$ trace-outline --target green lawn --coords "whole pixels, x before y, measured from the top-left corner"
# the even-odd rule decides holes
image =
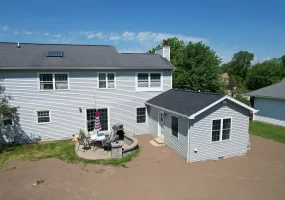
[[[127,156],[120,159],[93,160],[89,160],[80,158],[75,154],[75,144],[70,142],[70,140],[66,140],[62,141],[57,141],[50,143],[31,144],[19,145],[0,146],[0,169],[6,166],[8,160],[20,160],[37,161],[41,159],[48,158],[57,158],[67,162],[76,163],[82,162],[85,163],[89,163],[107,165],[124,166],[124,162],[125,163],[132,160],[132,158],[139,155],[139,150]]]
[[[257,122],[250,122],[249,131],[251,134],[259,136],[279,142],[284,143],[285,143],[285,128],[283,127],[275,126],[263,123]]]

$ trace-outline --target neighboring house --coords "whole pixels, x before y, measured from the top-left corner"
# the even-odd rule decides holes
[[[256,110],[228,96],[217,94],[171,89],[151,99],[146,102],[149,118],[149,133],[155,137],[159,137],[163,139],[166,145],[170,147],[189,162],[195,162],[210,159],[219,159],[247,153],[248,149],[249,137],[248,131],[249,127],[249,118],[250,112],[256,113]]]
[[[220,75],[222,79],[226,86],[227,85],[229,84],[229,77],[228,73],[224,73]]]
[[[53,140],[70,138],[72,134],[78,134],[80,129],[91,132],[94,128],[94,120],[96,108],[100,113],[102,131],[109,131],[114,123],[122,123],[129,133],[140,134],[148,134],[148,122],[145,104],[146,100],[150,99],[172,88],[172,72],[175,68],[166,58],[170,59],[170,46],[165,46],[156,55],[137,53],[118,53],[114,47],[101,45],[76,45],[54,44],[32,44],[0,43],[0,79],[4,80],[0,83],[5,86],[7,94],[11,94],[14,99],[9,102],[15,106],[19,106],[18,115],[12,119],[0,119],[0,142],[14,141],[21,142],[29,142],[40,136],[41,140]]]
[[[272,124],[281,126],[285,126],[285,81],[279,83],[271,85],[267,87],[256,90],[246,94],[247,95],[252,97],[253,99],[254,108],[259,110],[258,114],[253,115],[253,120],[264,122]]]

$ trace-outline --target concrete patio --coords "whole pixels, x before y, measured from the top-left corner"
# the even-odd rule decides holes
[[[81,145],[78,151],[78,142],[76,142],[75,147],[75,151],[77,155],[78,156],[85,159],[95,160],[100,159],[109,159],[113,156],[111,156],[111,151],[107,151],[100,147],[96,146],[94,151],[93,148],[94,147],[86,148],[84,153],[83,145],[82,147]],[[129,145],[122,141],[123,144],[123,148],[127,148]]]

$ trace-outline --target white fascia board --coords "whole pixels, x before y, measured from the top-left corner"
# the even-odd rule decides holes
[[[232,101],[232,102],[237,104],[252,112],[252,113],[256,113],[260,110],[257,110],[237,100],[227,95],[213,103],[199,111],[195,113],[188,117],[190,119],[195,119],[196,116],[200,114],[214,106],[223,101],[227,99],[228,100]]]

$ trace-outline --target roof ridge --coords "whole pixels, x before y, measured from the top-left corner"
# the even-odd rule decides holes
[[[280,84],[280,85],[285,84],[285,81],[282,81],[277,83],[261,88],[260,88],[256,90],[251,91],[245,94],[251,94],[249,93],[257,92],[264,89],[268,88],[273,87]]]
[[[141,53],[130,53],[132,52],[128,53],[127,52],[125,53],[119,53],[122,54],[139,54],[148,55],[161,56],[157,54]]]
[[[226,96],[224,94],[209,92],[203,92],[190,90],[186,90],[173,88],[172,90],[181,91],[186,92],[199,93],[204,94],[217,95],[221,95]]]
[[[56,43],[58,44],[54,43],[31,43],[19,42],[20,46],[21,44],[32,45],[58,45],[73,46],[102,46],[111,47],[115,48],[115,46],[109,45],[103,45],[87,44],[68,44]],[[0,44],[16,44],[17,46],[18,42],[0,42]]]

